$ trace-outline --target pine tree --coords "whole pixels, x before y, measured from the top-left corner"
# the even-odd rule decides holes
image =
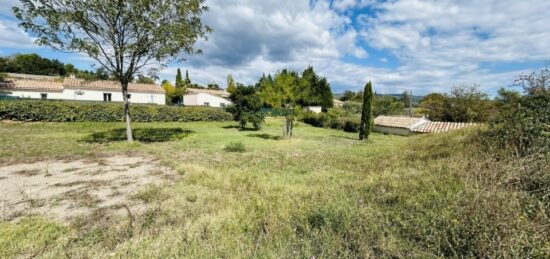
[[[361,118],[360,127],[359,139],[361,140],[368,139],[371,131],[371,127],[373,119],[372,118],[372,104],[373,98],[372,83],[369,81],[366,85],[364,90],[363,99],[362,114]]]

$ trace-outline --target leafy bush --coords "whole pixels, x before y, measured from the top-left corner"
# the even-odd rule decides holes
[[[247,123],[252,123],[255,130],[259,130],[264,120],[264,115],[261,111],[262,105],[262,101],[257,93],[255,88],[251,86],[245,86],[240,85],[231,93],[230,98],[233,103],[227,110],[233,114],[234,120],[239,122],[241,131],[246,128]]]
[[[231,142],[225,146],[224,150],[228,152],[245,152],[246,150],[245,145],[241,142]]]
[[[347,116],[347,114],[340,111],[342,109],[332,109],[327,113],[322,113],[316,114],[312,112],[309,112],[302,114],[300,120],[305,123],[317,127],[322,127],[343,130],[347,132],[359,132],[360,118],[356,116]]]
[[[0,120],[33,121],[62,122],[80,122],[84,121],[103,122],[116,122],[124,120],[124,113],[122,104],[112,103],[85,102],[44,101],[43,100],[14,100],[10,101],[0,101]],[[183,122],[192,121],[228,121],[233,118],[230,114],[221,109],[208,107],[180,107],[137,104],[130,105],[130,110],[133,122],[166,122],[179,121]]]
[[[135,140],[142,142],[150,143],[155,142],[162,142],[174,140],[183,138],[187,136],[192,132],[188,130],[184,130],[180,128],[138,128],[133,130],[133,135]],[[90,135],[85,138],[84,137],[84,141],[91,143],[105,143],[119,141],[126,141],[126,128],[120,128],[102,132],[97,132]]]
[[[512,105],[501,111],[499,115],[489,123],[488,129],[480,133],[478,137],[481,141],[478,148],[485,152],[488,161],[495,161],[495,166],[492,166],[494,172],[500,172],[494,177],[507,176],[497,182],[528,193],[546,205],[546,209],[550,214],[550,92],[550,88],[547,83],[550,79],[550,71],[547,67],[538,74],[520,76],[519,80],[525,91],[525,95],[520,97],[506,98],[507,100],[518,99],[516,105]],[[514,103],[512,100],[507,103]]]

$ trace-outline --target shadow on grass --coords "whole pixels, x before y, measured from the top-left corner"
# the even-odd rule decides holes
[[[359,141],[358,137],[352,137],[337,135],[330,135],[330,137],[339,138],[343,139],[354,140]]]
[[[226,125],[228,126],[223,126],[220,128],[227,129],[236,129],[240,131],[258,131],[259,129],[250,128],[246,128],[242,129],[238,126],[236,125]]]
[[[282,138],[279,136],[277,136],[264,133],[265,134],[250,134],[246,136],[251,137],[255,137],[270,140],[279,140]]]
[[[186,137],[194,131],[189,130],[185,130],[180,128],[138,128],[133,130],[133,134],[134,140],[141,142],[148,143],[159,142],[163,142],[181,139]],[[89,135],[83,139],[84,142],[91,143],[104,143],[120,141],[126,141],[126,128],[120,128],[102,132],[97,132]]]

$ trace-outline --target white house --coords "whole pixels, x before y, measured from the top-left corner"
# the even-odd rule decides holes
[[[472,123],[442,122],[435,122],[423,117],[395,116],[379,116],[374,119],[374,126],[373,130],[377,132],[406,136],[423,133],[433,133],[444,132],[477,125],[478,124]]]
[[[317,114],[322,112],[322,106],[307,106],[304,108],[308,111],[310,111]]]
[[[197,89],[193,88],[188,88],[187,93],[183,98],[183,105],[188,106],[199,106],[222,107],[226,107],[232,104],[228,99],[229,95],[226,91],[220,90]]]
[[[87,81],[82,79],[41,76],[32,75],[8,74],[8,78],[4,81],[0,81],[0,97],[4,96],[22,98],[41,99],[64,100],[94,101],[117,102],[122,102],[123,98],[119,82],[105,80]],[[163,88],[157,85],[151,84],[142,84],[130,83],[128,86],[128,95],[131,103],[140,103],[165,105],[165,92]]]

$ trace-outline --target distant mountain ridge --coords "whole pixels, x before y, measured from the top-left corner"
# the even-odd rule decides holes
[[[413,94],[412,99],[413,104],[419,104],[420,102],[425,96],[415,95],[414,96]],[[375,95],[380,96],[389,96],[394,97],[398,99],[403,95],[401,94],[380,94],[378,93]],[[341,93],[337,93],[339,94],[334,94],[334,99],[339,99],[344,95]]]

